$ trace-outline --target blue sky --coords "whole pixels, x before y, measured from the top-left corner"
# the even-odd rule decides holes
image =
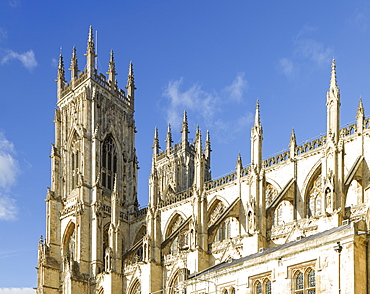
[[[161,1],[49,1],[1,0],[0,6],[0,289],[2,293],[33,293],[29,288],[36,286],[37,244],[40,235],[45,235],[45,188],[50,185],[50,151],[54,136],[53,118],[56,99],[56,82],[57,59],[61,49],[68,69],[72,47],[76,46],[80,69],[84,68],[88,28],[91,24],[97,33],[98,69],[105,74],[107,70],[110,49],[114,49],[119,87],[125,87],[129,62],[133,61],[137,88],[136,97],[137,154],[139,159],[139,200],[142,206],[146,205],[154,128],[158,127],[162,148],[164,144],[167,123],[171,122],[175,144],[181,137],[179,131],[183,110],[187,108],[191,139],[198,123],[205,138],[206,129],[210,131],[212,148],[212,175],[217,178],[234,170],[239,151],[245,164],[250,163],[250,134],[256,100],[260,99],[261,117],[264,131],[263,156],[268,156],[287,148],[293,127],[299,143],[324,133],[326,129],[326,93],[329,85],[331,58],[336,58],[338,83],[341,90],[342,108],[341,125],[354,121],[359,98],[363,97],[365,110],[370,108],[370,3],[366,1],[250,1],[246,0],[214,1]]]

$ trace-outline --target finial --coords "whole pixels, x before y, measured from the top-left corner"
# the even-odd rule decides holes
[[[357,124],[358,124],[358,128],[359,128],[359,124],[361,124],[361,129],[365,118],[365,111],[363,105],[362,98],[360,98],[358,105],[356,116]]]
[[[88,47],[90,46],[94,46],[94,42],[93,31],[92,25],[91,24],[89,28],[88,41]]]
[[[240,152],[238,154],[237,160],[236,169],[240,168],[241,170],[242,166],[242,160]]]
[[[155,127],[154,134],[153,147],[152,145],[153,150],[153,154],[156,155],[158,155],[160,147],[159,144],[158,133],[158,129],[159,128]]]
[[[330,88],[334,88],[334,87],[336,88],[337,87],[336,70],[336,63],[334,57],[332,60],[331,71]]]
[[[296,142],[296,138],[294,129],[292,129],[290,141],[291,143],[292,141]]]
[[[255,121],[255,123],[254,121],[255,126],[260,125],[260,109],[259,100],[257,100],[256,103]]]

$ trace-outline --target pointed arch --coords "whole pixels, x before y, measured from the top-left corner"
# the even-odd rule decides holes
[[[132,244],[135,244],[145,236],[146,232],[146,225],[142,225],[138,231],[137,232],[135,236],[134,243]]]
[[[63,256],[69,260],[74,260],[75,254],[75,223],[71,220],[70,220],[64,231],[62,242],[63,248]]]
[[[223,201],[216,196],[216,198],[213,199],[212,203],[209,207],[208,212],[208,228],[216,222],[217,220],[223,213],[226,209],[226,207],[227,207]]]
[[[129,289],[128,293],[131,294],[141,294],[141,284],[139,279],[137,277],[130,286]]]
[[[117,145],[114,138],[110,132],[105,138],[102,143],[101,152],[101,182],[102,186],[110,190],[113,189],[115,174],[117,173],[118,159]]]
[[[186,217],[183,212],[177,210],[175,211],[174,211],[168,219],[168,220],[165,226],[165,231],[164,229],[165,234],[164,235],[166,240],[184,221],[185,221]]]
[[[321,167],[321,161],[319,160],[311,169],[307,176],[303,186],[304,188],[303,193],[304,197],[305,209],[304,214],[308,217],[313,216],[317,216],[321,214],[324,202],[323,199],[322,174]]]

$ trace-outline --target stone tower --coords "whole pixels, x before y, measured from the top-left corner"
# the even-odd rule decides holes
[[[137,175],[138,165],[135,147],[134,97],[135,87],[132,62],[130,62],[126,90],[119,89],[117,82],[113,51],[110,55],[107,76],[97,72],[96,65],[96,54],[92,27],[90,27],[87,44],[85,69],[79,72],[75,47],[73,49],[70,69],[71,73],[70,83],[66,83],[63,58],[60,54],[57,81],[57,107],[55,111],[55,142],[52,146],[51,158],[52,164],[52,176],[46,199],[46,238],[39,243],[38,272],[38,282],[37,293],[91,293],[103,288],[107,291],[114,286],[118,294],[122,291],[122,252],[127,246],[125,237],[130,231],[131,226],[130,219],[135,218],[138,210],[137,193]]]

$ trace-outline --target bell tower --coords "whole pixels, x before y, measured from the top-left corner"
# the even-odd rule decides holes
[[[118,85],[113,50],[110,54],[107,76],[97,72],[96,65],[96,53],[92,26],[90,27],[88,37],[85,69],[79,72],[75,47],[73,49],[70,69],[71,73],[71,83],[66,82],[63,58],[60,54],[57,79],[57,107],[55,111],[55,142],[52,146],[51,158],[52,166],[51,186],[48,190],[46,200],[46,233],[45,240],[41,239],[39,245],[38,270],[38,284],[37,293],[90,293],[104,289],[109,292],[112,287],[119,293],[122,288],[122,254],[125,242],[125,235],[130,229],[130,220],[138,210],[137,191],[137,176],[138,164],[135,147],[134,97],[135,87],[133,66],[130,62],[126,90],[119,89]]]

